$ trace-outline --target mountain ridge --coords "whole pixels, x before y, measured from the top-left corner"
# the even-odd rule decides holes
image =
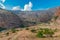
[[[5,10],[5,9],[0,9],[0,28],[1,26],[7,27],[7,28],[12,27],[13,28],[13,27],[19,27],[23,25],[23,26],[31,26],[31,25],[36,25],[37,23],[40,23],[40,22],[48,22],[49,20],[51,20],[57,9],[57,8],[49,9],[49,10],[39,10],[39,11],[20,11],[20,10],[17,10],[17,11],[12,11],[12,10]],[[4,22],[5,20],[6,22]],[[23,24],[21,25],[21,24]],[[14,26],[12,27],[12,26]],[[58,7],[59,8],[59,7]]]

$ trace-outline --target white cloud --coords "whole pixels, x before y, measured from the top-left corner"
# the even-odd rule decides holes
[[[4,1],[6,0],[1,0],[2,3],[6,2]]]
[[[4,0],[0,0],[0,8],[5,9],[5,6],[2,4],[6,1]]]
[[[1,2],[0,4],[0,8],[5,9],[5,7]]]
[[[16,6],[11,9],[13,10],[21,10],[20,7],[21,6]]]
[[[12,8],[12,10],[16,10],[27,11],[31,11],[32,9],[32,3],[30,1],[29,4],[25,4],[24,7],[24,9],[20,8],[20,6],[16,6]]]
[[[31,10],[32,6],[32,3],[30,1],[29,4],[25,4],[24,9],[24,11],[31,11],[32,9]]]

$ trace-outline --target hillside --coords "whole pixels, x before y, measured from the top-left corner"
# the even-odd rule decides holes
[[[39,11],[9,11],[9,10],[3,10],[3,9],[0,9],[0,27],[2,27],[2,28],[7,28],[8,30],[1,31],[1,29],[0,29],[0,40],[59,40],[60,39],[60,7],[57,8],[55,9],[49,9],[49,10],[39,10]],[[37,34],[38,34],[38,36],[40,36],[40,34],[41,34],[41,36],[44,35],[45,36],[40,38],[40,37],[37,37]],[[15,27],[22,27],[22,28],[15,28]],[[44,34],[41,34],[41,33],[44,33]],[[45,32],[47,33],[46,35]],[[10,27],[11,29],[9,29]],[[42,32],[41,30],[43,30]],[[45,28],[47,28],[45,29]],[[46,31],[44,32],[44,31]],[[53,10],[53,11],[52,10]],[[56,17],[57,17],[57,18]],[[52,19],[53,19],[53,20]],[[46,22],[47,22],[47,23]],[[50,29],[50,30],[49,30]],[[48,30],[49,30],[49,31]],[[39,34],[38,33],[39,33]]]
[[[19,17],[11,12],[10,12],[6,10],[0,9],[0,27],[6,28],[10,28],[17,27],[19,26],[21,21]]]
[[[37,22],[37,23],[40,22],[45,22],[50,20],[54,14],[57,8],[51,8],[47,10],[43,10],[31,11],[26,11],[14,10],[12,12],[17,15],[24,21]]]
[[[18,16],[19,16],[19,17],[23,22],[24,25],[27,26],[35,25],[40,23],[41,22],[46,22],[50,21],[55,13],[55,12],[57,8],[51,8],[47,10],[43,10],[31,11],[25,11],[15,10],[11,11],[10,9],[10,11]]]
[[[31,11],[26,11],[14,10],[6,10],[0,9],[0,27],[12,28],[15,27],[23,27],[32,26],[38,24],[42,22],[47,22],[51,21],[51,20],[57,9],[58,8],[52,8],[47,10],[43,10]]]

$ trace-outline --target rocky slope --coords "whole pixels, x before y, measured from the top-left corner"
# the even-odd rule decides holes
[[[11,12],[10,12],[6,10],[0,9],[0,27],[7,28],[19,27],[20,23],[21,22],[19,17]]]
[[[43,10],[31,11],[26,11],[14,10],[16,11],[8,10],[10,11],[4,10],[0,8],[0,27],[10,28],[15,27],[17,27],[28,26],[32,25],[42,22],[46,22],[50,20],[51,20],[51,19],[56,12],[57,8],[52,8],[47,10]],[[59,7],[58,8],[59,10]],[[22,24],[22,25],[21,26],[21,24]]]
[[[15,14],[18,15],[21,19],[21,20],[25,21],[36,22],[45,22],[50,20],[54,14],[57,8],[51,8],[47,10],[43,10],[31,11],[21,11],[17,10],[11,11]]]

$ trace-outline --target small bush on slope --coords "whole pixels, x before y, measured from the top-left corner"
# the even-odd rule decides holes
[[[43,31],[38,31],[38,32],[36,36],[41,38],[45,36],[43,36]]]
[[[9,32],[7,32],[6,35],[7,37],[9,34]]]
[[[31,29],[31,32],[35,33],[37,31],[35,29]]]
[[[14,28],[12,28],[11,31],[12,33],[16,33],[14,32],[18,31]]]
[[[53,37],[55,31],[51,29],[45,28],[41,28],[37,33],[37,37],[41,37],[39,38],[44,37]]]
[[[26,28],[26,30],[29,30],[29,28]]]
[[[46,28],[45,30],[44,28],[44,33],[47,37],[50,36],[48,37],[53,37],[54,31],[51,29]]]

